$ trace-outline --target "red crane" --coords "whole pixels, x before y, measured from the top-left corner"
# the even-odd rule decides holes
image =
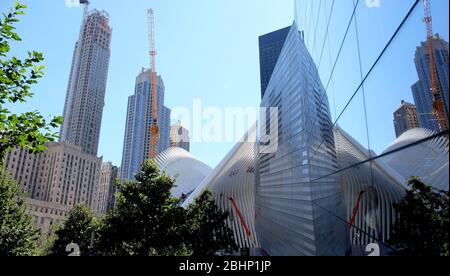
[[[424,20],[426,24],[427,38],[429,61],[430,70],[431,78],[431,90],[433,101],[433,113],[437,120],[440,131],[448,130],[448,118],[445,111],[441,91],[439,91],[439,86],[435,59],[433,45],[433,40],[434,38],[432,26],[431,5],[430,0],[424,0],[425,17]]]
[[[153,9],[149,9],[148,12],[149,36],[150,53],[151,77],[150,87],[152,102],[152,116],[153,120],[150,129],[150,143],[149,158],[153,159],[156,157],[159,140],[158,111],[157,86],[156,58],[155,39],[155,26],[154,13]]]

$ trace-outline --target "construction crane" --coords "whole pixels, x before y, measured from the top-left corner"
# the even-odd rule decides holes
[[[149,158],[154,159],[157,154],[158,145],[159,141],[159,137],[158,112],[157,86],[156,58],[155,39],[155,26],[154,13],[153,9],[149,9],[148,12],[149,36],[150,54],[150,64],[151,78],[150,85],[152,105],[152,124],[150,128],[150,143]]]
[[[431,77],[431,90],[433,102],[433,115],[436,117],[440,131],[444,131],[448,130],[448,118],[445,111],[442,96],[440,92],[439,87],[435,58],[434,53],[433,44],[434,36],[432,27],[431,4],[431,0],[424,0],[425,17],[424,20],[426,24],[427,38],[430,71]]]

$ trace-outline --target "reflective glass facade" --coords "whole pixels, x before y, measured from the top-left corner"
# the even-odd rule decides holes
[[[272,74],[277,62],[290,29],[290,26],[282,29],[259,37],[259,44],[260,66],[261,94],[263,99],[267,87],[269,83]]]
[[[338,168],[327,95],[320,80],[316,67],[307,49],[295,23],[291,27],[272,75],[260,107],[278,107],[278,150],[273,154],[259,154],[256,181],[256,229],[262,248],[270,255],[345,255],[349,244],[345,224],[339,223],[338,218],[345,216],[339,179],[338,175],[326,176]],[[271,121],[268,127],[268,133],[276,122]],[[332,214],[326,210],[333,210]]]
[[[412,91],[417,108],[420,127],[429,129],[434,131],[439,132],[439,127],[433,113],[433,100],[432,95],[430,92],[431,82],[431,78],[428,54],[428,50],[427,43],[423,42],[416,50],[414,62],[416,67],[417,73],[419,77],[419,81],[412,86]],[[433,40],[433,44],[436,62],[436,68],[438,76],[439,86],[439,90],[441,94],[442,101],[444,102],[446,114],[448,115],[449,105],[449,44],[437,35]]]
[[[150,70],[143,71],[137,78],[136,83],[135,94],[129,97],[123,149],[122,157],[121,174],[122,179],[134,180],[134,174],[139,171],[143,162],[148,156],[150,141],[150,127],[153,121],[151,112],[152,108],[151,104],[150,81]],[[158,149],[158,154],[169,148],[170,117],[171,110],[164,105],[164,99],[165,87],[162,79],[159,75],[157,84],[158,110],[160,134]]]

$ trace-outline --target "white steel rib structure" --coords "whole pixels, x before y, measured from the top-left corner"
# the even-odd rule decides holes
[[[386,149],[384,153],[397,151],[382,158],[385,163],[386,163],[402,176],[405,182],[412,176],[419,177],[424,183],[432,186],[437,189],[447,191],[449,190],[449,141],[444,137],[437,137],[414,146],[403,149],[400,148],[433,136],[435,133],[431,130],[416,128],[406,132],[397,139]],[[401,149],[401,152],[395,150]]]
[[[239,247],[244,248],[260,248],[256,235],[255,226],[255,201],[254,197],[255,179],[256,143],[256,125],[253,125],[243,139],[230,152],[213,171],[202,183],[188,198],[182,206],[185,207],[194,202],[197,197],[206,189],[211,189],[219,207],[230,214],[229,225],[234,232],[234,236]]]
[[[334,129],[335,141],[339,167],[343,171],[339,173],[340,177],[346,210],[346,220],[349,222],[350,236],[352,246],[366,245],[373,242],[381,241],[385,242],[389,240],[392,227],[396,221],[397,213],[392,205],[401,200],[405,194],[406,186],[404,179],[381,160],[376,160],[372,162],[364,162],[376,156],[372,151],[371,153],[344,131],[338,127]]]
[[[176,186],[172,191],[172,195],[177,198],[182,198],[183,196],[187,196],[194,191],[211,172],[211,168],[202,162],[195,158],[192,154],[181,148],[176,147],[172,147],[158,155],[155,161],[159,169],[163,172],[167,173],[167,175],[176,180],[175,184]]]

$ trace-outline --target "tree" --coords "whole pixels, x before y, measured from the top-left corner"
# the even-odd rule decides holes
[[[0,256],[25,256],[36,255],[37,253],[36,243],[39,237],[39,230],[36,229],[30,216],[26,212],[20,192],[19,185],[10,176],[7,172],[4,172],[0,167]]]
[[[80,249],[81,256],[88,256],[90,253],[90,248],[92,235],[97,229],[97,225],[95,216],[89,208],[82,204],[73,207],[69,213],[67,220],[64,223],[55,233],[55,239],[50,250],[50,255],[65,256],[69,254],[66,250],[66,246],[71,243],[74,243],[78,245]]]
[[[228,218],[228,214],[221,211],[213,198],[211,191],[206,190],[200,197],[196,199],[194,203],[189,207],[188,214],[190,229],[190,246],[194,256],[213,256],[220,250],[231,252],[237,249],[237,246],[233,237],[233,232],[228,226],[226,222]]]
[[[45,150],[45,143],[49,141],[54,141],[58,134],[51,131],[62,123],[62,117],[55,117],[47,121],[38,111],[27,112],[20,114],[14,114],[5,107],[6,104],[26,103],[26,99],[32,97],[33,93],[30,91],[31,85],[36,84],[38,79],[42,78],[44,67],[40,64],[44,59],[43,54],[35,51],[29,52],[26,58],[22,60],[14,56],[10,57],[11,42],[18,42],[22,40],[15,31],[14,23],[18,22],[18,16],[24,14],[25,5],[16,2],[15,6],[8,14],[4,14],[0,21],[0,168],[8,150],[17,146],[35,153]]]
[[[411,256],[449,256],[449,192],[439,191],[434,191],[433,188],[421,182],[420,179],[413,177],[408,182],[410,189],[403,200],[394,206],[400,215],[399,219],[394,226],[391,238],[389,242],[397,251],[394,255]]]
[[[108,214],[101,224],[97,247],[99,255],[140,256],[150,256],[187,255],[188,251],[185,239],[188,235],[186,220],[186,211],[180,207],[179,200],[171,197],[171,191],[174,186],[174,181],[164,174],[160,174],[156,165],[152,161],[148,161],[143,164],[141,171],[136,176],[136,181],[118,183],[117,203],[116,208]]]

